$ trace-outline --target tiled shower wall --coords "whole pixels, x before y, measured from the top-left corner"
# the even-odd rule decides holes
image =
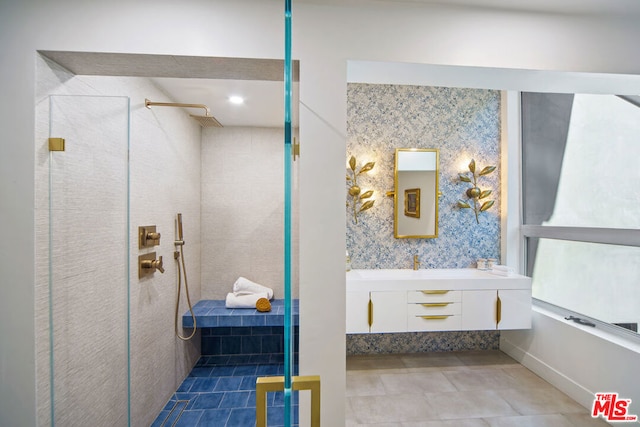
[[[236,280],[241,276],[273,289],[275,298],[284,298],[283,269],[284,237],[284,134],[281,128],[234,127],[202,129],[202,235],[208,237],[202,240],[202,299],[224,299]],[[294,188],[292,220],[294,267],[297,251],[297,231],[296,162],[293,170]],[[297,298],[298,273],[295,267],[292,273],[293,298]]]
[[[500,92],[491,90],[414,86],[361,84],[350,83],[347,90],[347,157],[356,156],[358,168],[370,161],[375,161],[375,169],[357,178],[362,191],[374,190],[375,206],[359,214],[357,225],[351,210],[347,206],[347,246],[354,269],[413,268],[413,255],[418,255],[422,268],[462,268],[475,267],[476,258],[500,258],[500,171],[481,177],[478,184],[482,190],[490,189],[494,192],[488,199],[496,200],[494,206],[481,214],[478,225],[471,209],[459,209],[456,204],[459,199],[466,200],[465,192],[469,185],[458,180],[458,173],[468,172],[467,164],[473,157],[479,169],[489,165],[500,166]],[[439,202],[438,238],[433,239],[395,239],[393,232],[393,198],[384,195],[394,188],[394,154],[396,148],[439,148],[439,189],[442,193]],[[347,336],[347,354],[353,354],[492,349],[498,348],[499,331],[471,331],[397,334],[364,334]]]
[[[49,314],[48,259],[49,253],[48,176],[49,94],[130,96],[130,225],[130,294],[126,295],[126,278],[114,276],[103,279],[90,278],[65,297],[58,283],[54,285],[55,312],[65,311],[69,320],[54,320],[55,366],[72,363],[70,375],[56,376],[56,415],[70,412],[78,403],[70,400],[63,391],[65,386],[80,392],[91,384],[83,376],[102,376],[105,402],[114,401],[110,416],[90,421],[92,425],[112,425],[126,413],[126,388],[109,388],[113,382],[126,383],[127,363],[126,357],[127,298],[130,298],[131,425],[149,425],[199,357],[199,336],[185,343],[175,338],[173,325],[177,270],[173,257],[174,219],[177,212],[183,213],[186,262],[192,301],[200,300],[200,127],[181,110],[169,108],[146,109],[143,100],[171,101],[147,79],[135,78],[76,76],[44,58],[38,58],[38,85],[36,95],[36,275],[36,324],[38,425],[50,425]],[[98,212],[96,221],[121,221],[117,234],[97,239],[92,228],[82,223],[68,229],[68,242],[83,242],[83,251],[78,251],[77,266],[88,265],[91,254],[97,251],[109,254],[120,253],[121,265],[113,265],[113,271],[126,271],[126,260],[122,245],[126,238],[126,215]],[[86,178],[85,173],[102,173],[96,193],[109,188],[114,180],[122,181],[123,169],[95,171],[88,158],[86,170],[66,170],[68,181],[80,182]],[[137,262],[138,254],[151,251],[163,256],[166,273],[156,272],[151,278],[138,279]],[[157,225],[162,236],[160,245],[152,249],[138,249],[137,232],[140,225]],[[99,317],[82,299],[108,301],[115,292],[120,303],[115,306],[104,303]],[[114,335],[103,337],[101,346],[92,345],[99,330],[106,330]],[[72,320],[81,326],[81,334],[73,336],[66,331]],[[91,123],[77,123],[78,128],[99,125],[99,116]],[[90,415],[97,408],[74,408]],[[94,155],[98,156],[110,147],[98,146]],[[71,293],[77,297],[77,304],[69,305]],[[183,298],[180,314],[187,311]],[[124,190],[121,202],[125,205],[127,194]],[[94,362],[99,353],[101,362]],[[123,129],[113,129],[119,135]],[[126,156],[119,164],[126,164]]]

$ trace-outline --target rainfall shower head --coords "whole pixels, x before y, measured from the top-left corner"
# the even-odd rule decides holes
[[[205,116],[189,115],[193,118],[203,127],[223,127],[221,123],[214,117],[210,114],[210,110],[206,105],[202,104],[169,103],[163,102],[153,102],[148,99],[145,99],[145,107],[149,108],[152,106],[177,107],[190,108],[201,108],[205,110]]]
[[[203,127],[223,127],[221,123],[214,117],[210,115],[200,116],[194,115],[190,115],[190,118],[191,117],[197,121]]]

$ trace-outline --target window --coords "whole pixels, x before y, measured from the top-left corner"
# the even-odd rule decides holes
[[[640,318],[640,243],[640,110],[637,99],[612,95],[522,93],[523,192],[523,232],[526,239],[527,261],[527,274],[532,277],[534,298],[583,316],[636,332]]]

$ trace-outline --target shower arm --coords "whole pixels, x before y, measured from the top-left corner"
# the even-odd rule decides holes
[[[153,102],[148,99],[145,99],[145,107],[150,108],[151,106],[172,107],[196,108],[201,108],[205,110],[206,117],[211,117],[210,110],[206,105],[202,104],[195,104],[179,103],[157,102]]]

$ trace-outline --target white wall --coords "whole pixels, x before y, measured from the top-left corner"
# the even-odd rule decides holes
[[[280,128],[248,127],[203,128],[201,161],[202,175],[202,236],[206,236],[202,242],[202,299],[225,299],[227,293],[232,291],[232,284],[241,276],[273,289],[275,298],[284,299],[284,191],[284,130]],[[293,297],[297,298],[297,267],[292,273]],[[293,212],[293,222],[297,224],[297,212]],[[293,230],[294,239],[297,243],[297,231]]]
[[[117,409],[126,408],[127,376],[127,293],[128,271],[127,248],[128,184],[127,180],[129,103],[125,96],[101,97],[96,89],[52,64],[39,60],[37,65],[39,78],[36,99],[36,253],[39,260],[35,281],[38,414],[41,425],[48,423],[50,411],[50,362],[54,362],[57,421],[62,424],[92,423],[92,417],[113,419],[115,424],[121,424],[128,417]],[[66,151],[49,153],[46,140],[50,135],[65,138]],[[102,375],[88,375],[87,371],[95,369]],[[50,355],[51,334],[55,355]],[[87,407],[95,408],[92,415],[86,411]],[[107,375],[112,381],[103,380]],[[71,93],[83,96],[67,96]],[[53,305],[50,313],[50,299]]]
[[[633,370],[640,362],[640,345],[628,342],[599,330],[565,321],[563,317],[541,308],[536,308],[533,313],[531,330],[521,331],[503,331],[501,335],[501,349],[564,392],[586,408],[591,409],[596,392],[616,392],[623,398],[632,400],[629,410],[631,414],[638,415],[640,398],[640,385]]]
[[[72,135],[55,135],[68,138],[69,153],[56,153],[57,162],[63,163],[80,142],[96,146],[86,150],[84,163],[65,166],[64,174],[55,174],[53,186],[65,194],[55,198],[55,250],[53,299],[56,423],[68,424],[84,419],[84,424],[125,425],[127,397],[127,309],[130,314],[132,425],[149,425],[193,366],[199,355],[199,335],[186,343],[174,337],[174,320],[177,268],[173,258],[175,231],[174,219],[177,211],[183,214],[186,265],[192,302],[200,300],[200,126],[179,109],[146,109],[143,100],[170,101],[146,78],[75,76],[48,60],[38,58],[36,145],[36,250],[38,260],[36,272],[36,328],[38,423],[46,426],[50,421],[49,320],[49,274],[47,261],[49,249],[49,154],[45,144],[50,130],[49,95],[78,95],[60,98],[65,106],[54,110],[53,129],[69,119],[71,109],[91,107],[97,113],[93,120],[82,123],[68,122],[67,132],[77,129],[84,139],[71,140]],[[137,255],[154,251],[164,259],[165,273],[138,279]],[[122,118],[114,125],[106,128],[113,96],[131,98],[130,127]],[[138,226],[155,225],[162,236],[160,245],[147,249],[138,249]],[[126,254],[127,200],[130,204],[130,286],[126,282]],[[127,104],[119,100],[118,116],[128,117]],[[125,175],[115,175],[119,170],[126,174],[128,156],[130,176],[130,197]],[[121,154],[106,167],[100,166],[115,152]],[[179,313],[187,311],[183,293]],[[80,201],[82,209],[72,203]],[[87,377],[95,369],[96,375]]]
[[[344,189],[346,77],[347,60],[356,59],[441,64],[640,74],[640,61],[634,44],[640,37],[640,30],[634,17],[607,18],[491,10],[412,4],[333,7],[294,3],[293,57],[301,60],[300,107],[301,146],[300,175],[300,296],[301,300],[300,373],[322,375],[322,414],[325,425],[339,426],[344,423],[345,354],[344,331],[344,258],[345,236]],[[132,2],[24,1],[13,0],[0,5],[0,50],[3,54],[0,83],[0,128],[4,131],[0,161],[0,223],[6,225],[0,249],[0,385],[0,421],[3,425],[35,425],[34,288],[34,122],[35,50],[40,49],[248,57],[283,57],[282,5],[281,1],[184,1],[179,7],[150,0]]]
[[[170,108],[144,108],[145,97],[162,103],[171,101],[147,80],[138,78],[113,78],[118,84],[118,90],[125,91],[131,99],[130,168],[130,303],[131,425],[143,426],[151,423],[193,367],[200,354],[200,334],[196,333],[191,341],[182,341],[175,336],[174,325],[178,268],[174,257],[176,233],[176,213],[182,213],[185,264],[191,301],[194,305],[201,297],[201,221],[200,217],[201,181],[200,164],[201,126],[180,109]],[[165,272],[161,274],[157,271],[150,277],[138,279],[138,255],[154,251],[163,258]],[[160,245],[147,249],[139,249],[137,240],[138,226],[155,225],[161,234]],[[181,335],[188,336],[192,330],[181,328],[181,315],[188,310],[183,275],[179,309],[178,330]],[[105,77],[94,77],[98,81],[104,81]]]

